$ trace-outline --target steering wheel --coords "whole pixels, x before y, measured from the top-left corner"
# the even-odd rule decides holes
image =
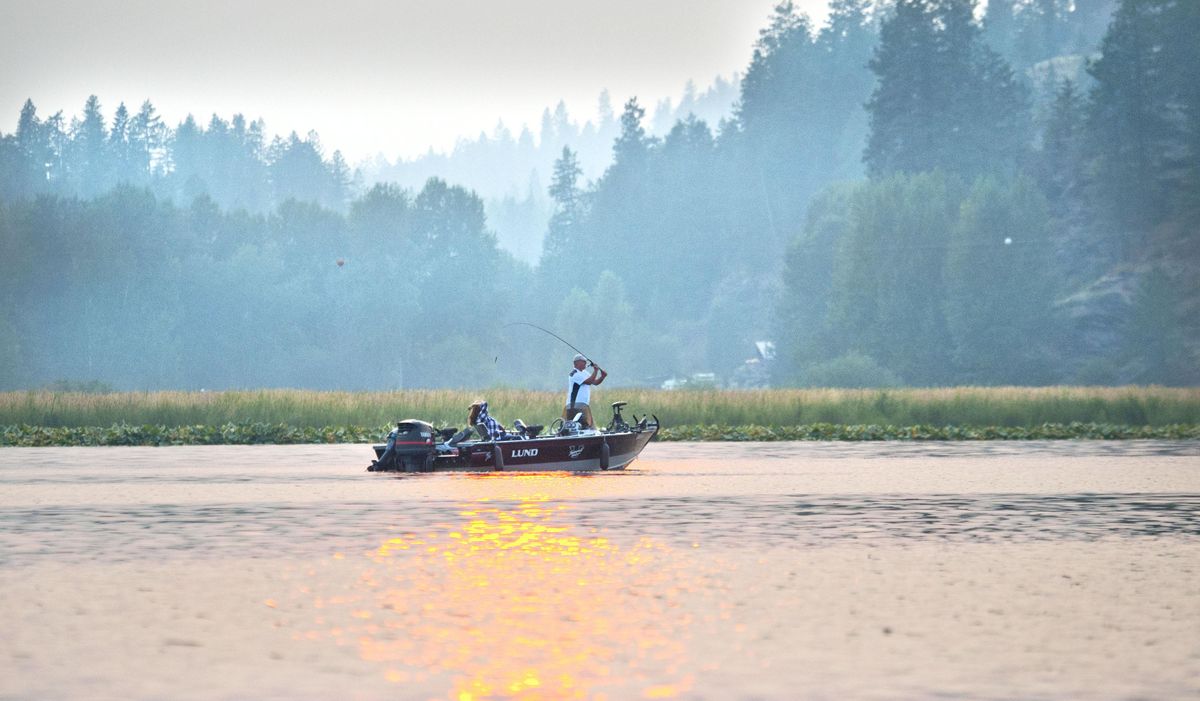
[[[549,433],[553,435],[558,433],[561,431],[563,424],[563,419],[557,418],[550,424],[549,429]]]

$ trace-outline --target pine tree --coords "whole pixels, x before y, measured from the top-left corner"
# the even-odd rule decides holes
[[[541,117],[539,133],[539,141],[545,149],[547,147],[557,148],[558,140],[554,128],[553,118],[549,108],[545,108],[542,113]]]
[[[54,180],[62,177],[61,168],[55,167],[61,162],[50,140],[51,125],[44,123],[38,119],[35,106],[32,101],[27,99],[21,109],[16,131],[13,137],[12,173],[9,187],[14,198],[32,196],[50,188]]]
[[[579,164],[576,154],[568,147],[563,147],[560,158],[555,161],[552,181],[548,191],[549,195],[553,198],[557,208],[556,215],[562,215],[566,223],[571,223],[577,220],[579,213],[580,195],[578,181],[582,174],[582,169]]]
[[[129,131],[129,141],[134,160],[131,166],[130,180],[135,183],[146,183],[160,173],[163,162],[166,158],[165,151],[167,136],[167,130],[152,103],[147,99],[142,104],[138,112],[131,121]]]
[[[543,291],[556,298],[565,293],[572,275],[571,253],[575,248],[584,213],[582,195],[578,185],[582,172],[577,156],[569,147],[563,147],[561,155],[555,162],[553,176],[548,192],[556,204],[549,222],[543,244],[543,251],[540,264]]]
[[[70,181],[67,163],[70,147],[70,140],[66,119],[61,110],[42,121],[41,129],[42,136],[47,147],[48,163],[46,170],[47,183],[56,191],[68,191]]]
[[[614,168],[636,167],[644,164],[650,146],[652,142],[642,125],[646,110],[638,104],[637,98],[633,97],[626,102],[620,120],[620,133],[613,146]]]
[[[820,50],[814,45],[812,25],[806,16],[797,12],[792,2],[786,1],[777,6],[767,27],[760,31],[751,62],[744,79],[736,114],[740,129],[745,135],[746,158],[756,165],[757,187],[771,189],[766,194],[777,209],[785,202],[784,192],[794,193],[798,189],[802,200],[811,189],[815,174],[831,160],[824,156],[822,147],[833,142],[829,137],[830,126],[822,113],[829,95],[821,86],[822,63]],[[780,217],[790,221],[796,214],[792,213]]]
[[[608,90],[604,88],[599,95],[597,101],[597,112],[599,121],[599,125],[602,129],[609,124],[615,122],[615,112],[613,109],[611,96]]]
[[[172,189],[177,196],[188,202],[208,191],[207,184],[204,180],[204,155],[203,130],[197,123],[193,115],[188,114],[171,135],[167,148],[170,158]]]
[[[286,140],[276,139],[270,149],[270,175],[274,190],[276,203],[294,199],[301,202],[316,203],[340,209],[343,205],[341,200],[344,195],[324,159],[319,135],[311,130],[303,140],[293,131]]]
[[[270,191],[266,168],[263,162],[264,154],[263,125],[261,121],[247,122],[243,114],[235,114],[230,122],[228,163],[226,170],[231,189],[232,197],[229,208],[243,208],[251,212],[262,212],[269,208],[270,200]]]
[[[109,155],[112,165],[114,182],[123,183],[135,182],[133,175],[135,158],[130,140],[131,118],[125,105],[122,101],[115,112],[108,138],[108,147]]]
[[[882,25],[879,44],[869,66],[878,78],[878,84],[867,105],[872,127],[864,159],[871,174],[877,177],[891,173],[928,170],[941,164],[935,156],[935,148],[944,119],[940,116],[946,106],[936,60],[937,42],[931,7],[922,0],[898,0],[891,17]]]
[[[553,115],[553,121],[556,136],[560,142],[567,143],[576,141],[578,137],[578,133],[575,126],[571,121],[564,101],[560,100],[556,105]]]
[[[709,306],[708,301],[724,275],[737,266],[739,256],[731,254],[724,242],[729,238],[728,213],[722,201],[727,185],[720,180],[715,140],[706,122],[690,115],[684,120],[678,121],[657,148],[646,188],[650,190],[645,216],[651,224],[638,240],[643,259],[656,261],[663,275],[653,283],[661,302],[686,318],[696,318],[704,314]],[[741,247],[754,247],[754,241],[740,241]],[[711,271],[708,275],[695,276],[697,270]],[[713,243],[709,245],[697,245],[701,241]],[[762,267],[755,273],[761,275]]]
[[[1061,214],[1071,200],[1078,197],[1083,178],[1083,138],[1086,114],[1086,102],[1072,80],[1063,80],[1057,89],[1043,131],[1038,171],[1039,183],[1056,213]]]
[[[872,21],[869,0],[833,0],[830,4],[830,13],[827,26],[817,35],[816,46],[822,53],[820,74],[819,103],[822,107],[821,122],[824,130],[836,137],[828,141],[828,150],[818,157],[813,165],[823,171],[818,183],[814,183],[814,190],[825,182],[861,178],[863,174],[862,154],[867,142],[868,132],[867,116],[863,107],[869,98],[875,85],[875,77],[867,67],[879,37]],[[822,161],[827,161],[828,165],[822,168]]]
[[[1165,63],[1168,67],[1167,82],[1173,110],[1176,141],[1173,152],[1168,157],[1168,165],[1174,182],[1171,206],[1188,226],[1200,226],[1200,38],[1200,2],[1177,0],[1164,11],[1165,34],[1163,47]]]
[[[870,64],[879,81],[867,106],[872,130],[864,158],[873,178],[897,172],[915,173],[939,169],[973,178],[986,173],[1010,173],[1015,171],[1028,142],[1028,97],[1005,61],[982,42],[972,14],[973,4],[970,0],[898,0],[893,16],[882,27],[879,45]]]
[[[335,150],[328,165],[329,177],[329,190],[324,204],[338,211],[344,211],[351,196],[351,188],[353,181],[353,173],[340,150]]]
[[[1041,191],[1046,197],[1049,211],[1056,221],[1055,236],[1052,247],[1059,270],[1070,279],[1081,281],[1092,278],[1113,262],[1106,242],[1095,234],[1093,209],[1087,198],[1086,116],[1088,103],[1073,81],[1065,80],[1059,84],[1042,126],[1041,149],[1035,154],[1032,170]]]
[[[732,129],[721,129],[721,149],[725,153],[724,178],[739,185],[733,191],[737,235],[750,237],[745,252],[778,251],[802,225],[808,203],[821,187],[834,179],[859,177],[865,126],[861,105],[869,94],[872,77],[864,68],[873,39],[863,2],[844,0],[831,4],[829,22],[818,34],[809,19],[790,2],[781,2],[760,34],[744,79]],[[772,254],[747,263],[778,270],[781,257]]]
[[[1188,185],[1196,183],[1197,162],[1200,157],[1197,129],[1200,124],[1200,54],[1196,48],[1196,37],[1200,35],[1200,13],[1194,0],[1122,0],[1104,39],[1100,58],[1088,66],[1094,80],[1089,118],[1090,149],[1095,158],[1098,201],[1106,204],[1109,217],[1118,230],[1145,232],[1181,209],[1188,211],[1197,198]]]
[[[70,157],[68,161],[69,176],[79,194],[87,198],[93,197],[107,190],[109,185],[109,165],[106,146],[107,138],[105,123],[98,98],[92,94],[86,101],[82,119],[73,121],[71,132]]]

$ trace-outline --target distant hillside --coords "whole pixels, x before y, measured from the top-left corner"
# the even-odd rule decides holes
[[[597,98],[597,119],[580,121],[572,117],[563,101],[545,109],[539,126],[522,125],[516,133],[501,121],[490,133],[481,133],[474,139],[463,137],[449,154],[431,151],[417,158],[389,161],[383,154],[358,166],[364,183],[389,182],[417,190],[432,176],[467,186],[483,198],[490,227],[495,231],[502,246],[526,262],[536,263],[542,252],[542,241],[554,206],[547,191],[555,160],[566,146],[578,155],[584,180],[597,180],[611,164],[613,144],[621,129],[607,90]],[[715,127],[722,120],[730,119],[740,91],[740,73],[728,79],[717,77],[708,88],[699,93],[691,80],[685,85],[678,103],[667,97],[656,105],[647,125],[650,134],[664,137],[676,123],[692,115]]]

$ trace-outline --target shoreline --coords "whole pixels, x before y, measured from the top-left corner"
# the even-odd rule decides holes
[[[1046,424],[1088,423],[1133,426],[1200,424],[1200,388],[1173,388],[1153,386],[1099,387],[961,387],[938,388],[705,390],[664,391],[621,387],[608,389],[594,402],[593,413],[599,422],[607,423],[610,402],[626,401],[626,416],[653,412],[666,426],[795,426],[825,424],[852,426],[974,426],[1031,427]],[[233,390],[214,392],[161,391],[153,392],[76,393],[39,391],[0,392],[0,426],[107,427],[115,425],[208,426],[251,423],[278,424],[317,429],[333,426],[382,427],[403,418],[420,418],[436,425],[452,425],[463,422],[468,404],[485,398],[503,424],[519,418],[532,425],[561,412],[563,397],[557,392],[492,388],[475,390],[403,390],[383,392],[355,392],[284,389]]]
[[[730,425],[686,425],[663,428],[653,440],[663,442],[764,442],[797,441],[864,442],[883,441],[918,442],[929,441],[1132,440],[1200,440],[1200,424],[1191,423],[1148,426],[1086,422],[1071,422],[1026,426],[918,425],[902,426],[870,424]],[[0,447],[68,447],[250,445],[299,445],[376,443],[385,440],[388,429],[357,426],[300,427],[281,423],[254,422],[213,425],[114,424],[110,426],[48,427],[19,424],[0,426]]]

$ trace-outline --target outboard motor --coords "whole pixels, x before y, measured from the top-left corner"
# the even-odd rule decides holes
[[[434,443],[435,430],[431,424],[423,421],[410,419],[399,422],[399,431],[393,451],[394,456],[385,463],[379,460],[367,469],[370,471],[431,472],[436,456],[436,449]],[[382,457],[386,449],[386,445],[373,445],[378,460]]]

